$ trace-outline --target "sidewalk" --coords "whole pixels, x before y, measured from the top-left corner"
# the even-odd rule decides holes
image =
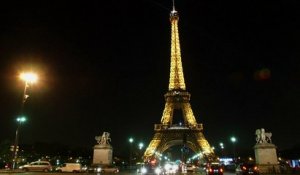
[[[24,170],[16,169],[17,170],[5,169],[0,169],[0,173],[20,173],[24,172]]]

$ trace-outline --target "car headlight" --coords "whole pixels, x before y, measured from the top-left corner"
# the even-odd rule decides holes
[[[141,168],[141,173],[143,174],[147,173],[147,169],[145,168]]]
[[[165,164],[164,168],[167,170],[171,168],[171,165],[169,164]]]
[[[178,170],[178,166],[177,165],[173,165],[172,168],[174,170]]]
[[[96,167],[96,172],[101,172],[101,168],[99,166],[97,169]]]
[[[161,169],[160,168],[156,168],[155,171],[156,174],[160,174],[161,173]]]

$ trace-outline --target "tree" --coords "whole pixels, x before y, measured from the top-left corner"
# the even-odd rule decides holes
[[[12,154],[12,153],[10,149],[11,145],[11,141],[7,140],[5,140],[1,142],[0,145],[0,158],[1,156],[0,162],[4,163],[9,162],[10,162],[12,157],[11,158]]]

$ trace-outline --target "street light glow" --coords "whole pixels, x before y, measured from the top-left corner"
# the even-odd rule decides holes
[[[223,142],[220,142],[219,144],[222,150],[223,148],[224,150],[224,146]]]
[[[37,82],[38,79],[37,74],[30,72],[26,72],[28,73],[22,73],[20,74],[20,78],[24,81],[29,83],[33,83]]]
[[[129,138],[129,142],[131,143],[135,140],[133,138]]]
[[[237,140],[235,137],[231,137],[231,142],[235,143]]]
[[[141,149],[145,146],[144,145],[141,141],[141,143],[139,143],[139,149]]]
[[[15,120],[17,120],[17,122],[22,123],[26,121],[26,117],[19,117]]]
[[[29,86],[29,84],[34,83],[36,82],[38,78],[36,74],[31,72],[26,72],[28,73],[21,73],[19,77],[20,77],[21,80],[23,80],[25,85],[23,93],[21,109],[21,115],[23,115],[23,112],[24,104],[29,96],[27,93],[27,89]],[[18,151],[17,152],[18,143],[19,127],[20,127],[22,123],[26,121],[26,118],[23,116],[21,116],[16,119],[18,123],[18,126],[16,130],[16,133],[13,152],[12,166],[13,164],[12,169],[16,169],[17,165]]]

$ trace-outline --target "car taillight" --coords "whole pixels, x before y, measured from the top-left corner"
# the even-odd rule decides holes
[[[242,168],[243,170],[247,170],[247,169],[244,165]]]
[[[209,168],[209,172],[212,172],[212,168]]]
[[[221,172],[223,172],[223,169],[221,168],[218,170]]]
[[[255,171],[258,171],[258,167],[256,165],[254,168]]]

